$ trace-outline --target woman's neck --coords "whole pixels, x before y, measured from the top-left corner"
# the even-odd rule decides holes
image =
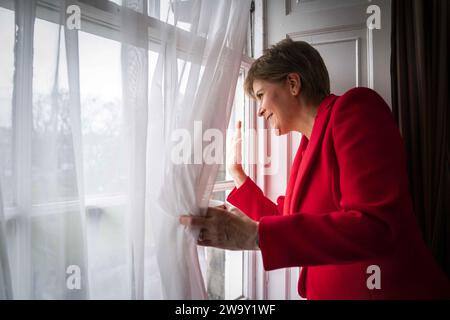
[[[309,141],[311,136],[311,135],[314,125],[319,106],[314,104],[302,104],[301,111],[300,111],[296,121],[296,126],[295,131],[299,131],[302,135],[306,136]]]

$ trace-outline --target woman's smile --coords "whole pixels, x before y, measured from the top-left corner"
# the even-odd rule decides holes
[[[259,80],[255,80],[253,84],[256,96],[260,103],[259,108],[258,115],[264,118],[270,125],[272,129],[279,130],[280,134],[287,134],[291,129],[291,123],[297,115],[299,109],[297,106],[297,101],[290,94],[289,86],[287,82],[279,83],[273,83]]]

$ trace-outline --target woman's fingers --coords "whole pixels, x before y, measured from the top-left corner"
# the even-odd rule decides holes
[[[179,217],[179,223],[186,226],[191,227],[205,227],[207,223],[205,217],[199,216],[194,216],[184,215]]]
[[[248,215],[246,215],[238,209],[234,207],[233,208],[229,208],[228,211],[233,214],[239,217],[244,219],[249,217],[246,216]]]
[[[227,207],[225,203],[222,204],[214,206],[207,207],[210,208],[214,208],[223,209],[227,209]]]
[[[211,218],[218,214],[224,213],[228,210],[227,209],[225,205],[220,205],[222,206],[214,207],[208,207],[207,212],[205,217],[207,218]]]
[[[201,241],[209,240],[209,236],[207,231],[207,229],[203,228],[202,229],[201,228],[198,236],[198,240]]]
[[[211,240],[211,238],[210,233],[206,227],[206,219],[205,217],[197,216],[188,216],[184,215],[179,217],[179,223],[190,228],[200,228],[199,234],[198,235],[197,244],[203,246],[210,246],[214,243]]]
[[[257,250],[256,237],[258,230],[258,226],[256,222],[246,216],[237,209],[232,209],[231,212],[225,209],[218,207],[209,207],[206,216],[181,216],[179,220],[181,224],[199,230],[197,244],[203,246],[211,246],[225,249],[236,250]]]
[[[241,120],[238,120],[236,123],[236,137],[240,139],[241,137],[241,130],[242,124]]]
[[[184,215],[179,217],[179,223],[181,224],[189,227],[204,228],[208,229],[208,227],[211,223],[210,218],[214,217],[218,214],[222,214],[227,212],[227,209],[225,205],[221,205],[217,207],[208,207],[207,211],[206,216],[200,216]]]
[[[235,149],[236,159],[236,164],[241,164],[242,162],[242,151],[241,153],[242,145],[242,138],[241,127],[242,125],[240,120],[238,120],[236,126],[235,145],[234,144]]]
[[[198,240],[197,243],[198,245],[203,246],[213,246],[213,242],[209,240]]]
[[[241,133],[242,122],[237,120],[235,127],[235,132],[232,138],[231,142],[230,151],[227,150],[227,157],[226,162],[227,164],[227,168],[235,183],[236,187],[240,187],[244,182],[247,177],[242,166],[242,131]]]
[[[242,125],[241,121],[237,121],[235,128],[235,131],[231,141],[231,151],[228,156],[229,156],[228,161],[228,166],[231,167],[234,165],[241,164],[242,162],[241,148],[242,142],[242,134],[241,129]]]

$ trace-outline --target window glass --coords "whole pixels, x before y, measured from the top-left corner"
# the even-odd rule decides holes
[[[65,51],[64,32],[60,32],[59,25],[40,19],[35,20],[33,63],[33,90],[32,123],[33,121],[31,158],[32,168],[32,192],[33,204],[77,199],[77,192],[76,175],[73,150],[73,142],[70,113],[66,56]],[[62,38],[58,43],[58,37]]]
[[[161,21],[174,25],[183,30],[190,31],[191,27],[191,23],[192,19],[190,7],[195,3],[192,1],[180,0],[182,1],[164,0],[159,0],[159,17]],[[174,11],[177,11],[177,20],[175,21]]]
[[[231,152],[231,144],[233,136],[235,132],[235,128],[238,121],[242,121],[242,126],[241,130],[242,134],[242,154],[243,158],[242,160],[245,164],[245,151],[244,144],[247,143],[245,136],[245,121],[244,123],[245,101],[244,89],[243,87],[245,78],[245,74],[243,69],[241,69],[236,87],[236,91],[231,114],[230,119],[226,133],[226,140],[225,152],[224,156],[223,163],[219,168],[218,174],[216,180],[216,182],[232,180],[232,178],[229,173],[226,167],[226,156],[228,152]]]
[[[206,267],[205,272],[208,298],[214,300],[231,300],[240,298],[243,294],[244,268],[244,251],[232,251],[208,247],[204,247],[204,254]],[[219,192],[213,193],[212,198],[216,200],[224,201],[230,192],[230,190]]]
[[[126,187],[126,175],[124,153],[122,153],[124,129],[124,119],[122,109],[121,60],[121,43],[82,32],[81,31],[79,35],[80,65],[81,118],[82,122],[85,191],[86,195],[113,194],[124,192]]]

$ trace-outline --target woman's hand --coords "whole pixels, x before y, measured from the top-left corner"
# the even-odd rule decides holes
[[[228,210],[224,205],[219,207],[209,207],[206,216],[182,216],[178,219],[181,224],[191,228],[195,228],[200,230],[199,234],[198,245],[215,247],[223,249],[234,250],[255,250],[259,249],[256,243],[258,232],[258,223],[249,218],[237,209],[233,208]]]
[[[227,165],[229,172],[233,179],[237,188],[239,188],[245,181],[247,177],[243,169],[242,164],[242,138],[241,127],[242,125],[240,120],[236,124],[236,130],[231,142],[231,149],[227,157]]]

